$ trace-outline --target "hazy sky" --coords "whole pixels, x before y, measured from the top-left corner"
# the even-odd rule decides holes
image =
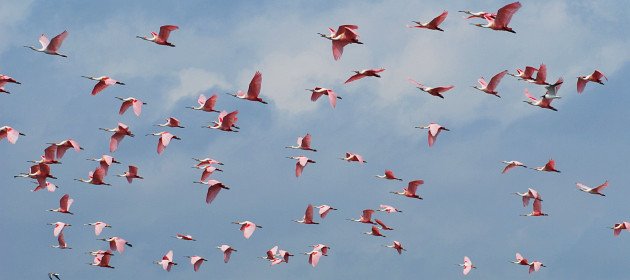
[[[470,25],[457,10],[493,11],[510,2],[496,1],[223,1],[48,1],[6,0],[0,6],[0,71],[23,83],[5,86],[13,94],[0,96],[0,126],[9,125],[27,134],[14,145],[0,141],[1,231],[0,271],[5,279],[45,279],[48,271],[60,272],[63,279],[273,279],[372,279],[390,277],[397,279],[460,279],[462,257],[469,256],[478,268],[466,277],[474,279],[621,279],[627,276],[629,233],[613,238],[611,224],[630,219],[628,157],[628,124],[630,40],[626,30],[630,5],[625,1],[526,1],[510,22],[517,34],[484,30]],[[497,72],[546,63],[549,82],[564,77],[556,112],[523,104],[525,88],[539,97],[545,89],[506,76],[498,87],[501,99],[471,89],[481,75],[488,79]],[[33,183],[12,176],[29,168],[28,160],[37,160],[48,142],[74,138],[86,149],[80,153],[68,150],[60,165],[51,166],[58,191],[32,193]],[[86,176],[97,165],[84,159],[107,154],[110,134],[97,129],[115,126],[118,121],[128,124],[137,137],[125,139],[113,155],[124,164],[112,167],[106,180],[113,187],[99,187],[72,181]],[[107,248],[84,223],[100,220],[114,225],[99,237],[122,236],[135,246],[112,258],[113,270],[88,266],[87,251]],[[216,119],[216,114],[189,110],[200,94],[218,93],[217,109],[239,110],[239,134],[200,128]],[[209,156],[225,162],[224,172],[213,176],[231,187],[209,205],[204,202],[206,187],[193,183],[200,175],[191,158]],[[342,24],[357,24],[363,45],[347,45],[341,61],[333,61],[330,41],[315,35]],[[371,227],[344,220],[387,203],[405,212],[374,215],[395,229],[384,238],[361,234]],[[162,130],[154,126],[170,115],[179,118],[186,129],[167,129],[184,140],[172,142],[161,156],[156,154],[157,138],[143,135]],[[52,37],[66,30],[70,33],[61,49],[68,59],[33,52],[22,45],[36,45],[41,32]],[[519,217],[530,212],[513,193],[533,187],[544,196],[543,209],[550,217]],[[238,100],[223,93],[245,90],[257,69],[263,76],[261,96],[269,105]],[[307,204],[328,204],[340,209],[315,225],[296,224]],[[180,26],[169,39],[178,47],[168,48],[137,39],[167,23]],[[503,175],[501,160],[519,160],[530,166],[542,166],[550,157],[556,160],[560,175],[517,168]],[[289,263],[272,267],[259,257],[275,244],[297,255]],[[325,98],[313,103],[304,89],[318,86],[332,88],[343,98],[333,110]],[[583,95],[576,94],[576,76],[589,74],[598,68],[610,78],[605,86],[589,83]],[[331,245],[332,251],[313,269],[301,253],[317,242]],[[117,97],[136,97],[148,103],[139,118],[130,111],[119,117]],[[456,85],[442,100],[419,91],[407,81],[408,76],[431,86]],[[413,20],[427,21],[448,9],[442,32],[405,28]],[[79,76],[109,76],[126,83],[90,96],[94,83]],[[57,242],[48,223],[59,221],[74,224],[63,231],[72,251],[49,248]],[[529,276],[526,268],[508,263],[516,252],[549,266]],[[449,128],[430,149],[425,132],[412,127],[437,122]],[[391,195],[416,178],[426,180],[419,190],[422,201]],[[381,79],[368,78],[344,85],[352,70],[386,67]],[[72,216],[48,212],[65,192],[75,199]],[[308,132],[312,134],[316,153],[284,149]],[[594,187],[609,179],[606,198],[585,194],[575,188],[576,181]],[[246,241],[233,220],[250,220],[264,226]],[[318,162],[307,166],[299,179],[294,176],[295,162],[284,157],[303,154]],[[178,264],[169,274],[153,263],[171,248]],[[137,165],[144,179],[130,183],[113,175],[123,173],[129,164]],[[368,163],[361,165],[338,160],[346,151],[362,154]],[[238,250],[227,265],[216,246],[227,243]],[[196,274],[185,255],[200,255],[209,260]],[[390,168],[405,182],[390,182],[373,177]],[[380,246],[400,240],[408,251],[399,256],[394,250]],[[177,233],[191,233],[198,242],[185,242],[170,237]]]

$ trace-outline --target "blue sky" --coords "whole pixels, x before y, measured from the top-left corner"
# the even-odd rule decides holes
[[[61,272],[63,279],[205,279],[210,276],[227,279],[258,278],[396,278],[461,279],[459,264],[467,254],[478,268],[466,277],[473,279],[621,279],[627,274],[627,233],[615,238],[607,227],[629,218],[627,160],[630,135],[625,128],[630,120],[627,77],[630,41],[624,29],[630,5],[623,1],[526,1],[510,23],[517,34],[484,30],[469,25],[456,10],[495,10],[508,2],[346,1],[342,3],[302,1],[234,1],[220,4],[213,1],[188,1],[175,4],[167,1],[45,2],[8,0],[0,11],[0,71],[23,83],[6,87],[14,94],[1,96],[1,121],[27,134],[14,145],[0,141],[0,182],[3,187],[0,237],[5,241],[0,270],[9,279],[44,279],[49,271]],[[499,86],[501,100],[470,88],[479,77],[542,63],[548,65],[548,80],[565,79],[553,112],[522,103],[524,88],[540,96],[544,89],[506,76]],[[23,171],[44,152],[45,143],[74,138],[86,149],[80,153],[68,150],[60,165],[52,167],[58,191],[31,193],[32,183],[11,176]],[[111,168],[107,180],[113,187],[96,187],[71,180],[84,177],[96,166],[84,159],[107,154],[110,134],[97,129],[114,126],[119,121],[129,124],[136,137],[125,139],[113,155],[125,164]],[[100,236],[122,236],[135,246],[112,258],[113,270],[90,267],[86,251],[106,248],[84,224],[100,220],[114,225]],[[239,110],[240,133],[225,133],[200,128],[216,118],[215,114],[188,110],[200,94],[219,93],[218,109]],[[229,185],[210,206],[204,203],[206,187],[191,183],[200,177],[191,158],[211,156],[227,164],[215,178]],[[330,244],[332,251],[313,269],[301,255],[275,268],[257,257],[276,244],[298,255],[318,243]],[[376,216],[394,229],[385,239],[361,234],[370,227],[344,220],[383,203],[398,207],[403,213]],[[340,62],[333,60],[329,42],[315,34],[342,24],[357,24],[363,45],[348,45]],[[178,117],[187,129],[168,129],[184,140],[172,142],[162,155],[155,154],[156,137],[144,137],[168,116]],[[35,53],[21,46],[35,44],[40,33],[53,36],[67,29],[70,34],[61,49],[68,59]],[[263,73],[262,97],[271,103],[266,105],[234,99],[222,93],[245,89],[257,69]],[[544,197],[543,208],[549,217],[518,217],[529,212],[512,193],[530,187],[537,189]],[[290,221],[301,217],[307,204],[328,204],[340,209],[316,225],[302,225]],[[551,174],[519,169],[501,175],[502,160],[519,160],[531,166],[540,166],[553,156],[562,174]],[[136,39],[166,23],[180,26],[170,37],[176,48],[167,48]],[[120,103],[113,96],[134,96],[148,103],[141,116],[116,114]],[[411,20],[427,21],[448,9],[444,33],[405,28]],[[574,77],[591,73],[598,68],[610,78],[605,86],[589,84],[583,94],[577,95]],[[407,76],[430,85],[456,85],[442,100],[419,91],[406,81]],[[60,221],[75,225],[63,231],[73,251],[49,248],[56,241],[46,223]],[[312,103],[305,88],[330,87],[343,97],[333,110],[325,99]],[[90,96],[93,83],[80,75],[107,75],[126,83]],[[435,121],[453,130],[441,134],[432,149],[427,146],[426,133],[412,127]],[[423,202],[390,195],[415,178],[426,180],[420,191]],[[526,268],[508,264],[516,251],[549,267],[529,276]],[[365,79],[343,86],[352,70],[386,67],[381,79]],[[230,221],[247,219],[264,226],[247,241]],[[312,133],[315,153],[283,149],[307,132]],[[71,216],[48,212],[65,192],[75,199]],[[303,154],[315,160],[298,180],[294,176],[294,162],[284,157]],[[592,186],[611,181],[604,198],[577,192],[576,181]],[[178,265],[168,274],[152,262],[172,248]],[[137,165],[145,179],[130,184],[114,175],[124,172],[127,164]],[[200,255],[210,260],[195,274],[184,255]],[[337,160],[346,151],[362,154],[368,163],[361,165]],[[238,250],[226,265],[215,246],[228,243]],[[405,182],[388,182],[373,177],[390,167]],[[382,245],[400,240],[408,251],[400,255]],[[192,234],[198,242],[184,242],[169,237],[179,232]]]

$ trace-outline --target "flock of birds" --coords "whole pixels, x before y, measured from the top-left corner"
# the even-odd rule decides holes
[[[482,78],[478,80],[479,85],[472,87],[489,95],[500,97],[497,87],[506,74],[528,83],[543,86],[546,91],[539,99],[525,90],[526,103],[542,108],[557,111],[551,104],[554,100],[562,98],[557,94],[564,81],[561,77],[554,83],[547,82],[545,63],[538,67],[526,66],[513,74],[505,70],[494,75],[489,82]],[[67,139],[56,143],[48,143],[41,158],[35,161],[28,171],[14,176],[33,179],[35,184],[34,192],[41,190],[53,192],[58,188],[47,179],[57,179],[51,172],[51,165],[59,163],[70,148],[78,152],[83,149],[74,139]],[[219,97],[215,94],[208,98],[202,94],[197,100],[198,106],[186,108],[211,113],[219,113],[216,120],[204,127],[229,132],[238,132],[238,111],[219,111],[214,108]],[[201,159],[194,158],[197,164],[193,167],[201,171],[200,180],[194,182],[208,186],[205,202],[210,205],[222,190],[230,190],[228,186],[212,177],[215,172],[221,172],[223,163],[210,157]],[[468,15],[467,19],[475,18],[485,20],[487,24],[472,24],[478,27],[516,33],[509,25],[511,19],[521,6],[520,2],[514,2],[499,9],[496,13],[459,11]],[[340,60],[344,49],[348,44],[360,44],[357,25],[342,25],[335,29],[329,28],[330,34],[317,33],[332,42],[332,53],[335,60]],[[110,264],[115,252],[123,253],[126,248],[133,245],[119,236],[98,239],[107,243],[107,249],[91,251],[92,259],[90,265],[105,268],[115,268]],[[365,234],[385,238],[383,232],[394,230],[379,219],[372,219],[374,212],[393,214],[403,212],[390,205],[380,205],[380,210],[364,209],[359,218],[348,220],[372,226]],[[88,174],[88,178],[74,180],[93,185],[111,185],[105,181],[110,165],[121,163],[110,155],[102,155],[102,157],[89,159],[98,163],[97,167]],[[303,218],[293,222],[311,225],[318,224],[332,212],[337,209],[329,205],[307,205]],[[50,40],[42,34],[39,40],[41,47],[25,46],[35,51],[63,57],[68,57],[58,51],[69,34],[65,31]],[[262,84],[262,72],[255,72],[247,91],[239,91],[231,95],[239,99],[267,104],[260,96]],[[533,200],[533,211],[522,216],[548,216],[542,209],[542,195],[537,190],[530,188],[525,192],[514,193],[521,197],[524,208]],[[98,128],[111,133],[109,151],[113,154],[126,136],[134,137],[131,128],[123,123],[119,123],[113,128]],[[179,29],[176,25],[161,26],[159,33],[151,32],[151,37],[136,37],[163,46],[176,47],[169,40],[170,33]],[[503,174],[520,166],[541,172],[560,172],[556,167],[554,159],[550,159],[544,166],[531,168],[516,160],[504,161]],[[262,257],[272,265],[288,263],[292,253],[274,246]],[[119,112],[121,116],[131,107],[135,115],[140,116],[145,102],[133,97],[115,97],[122,102]],[[315,268],[322,257],[329,254],[331,246],[316,243],[307,253],[308,263]],[[107,76],[95,77],[81,76],[97,82],[90,94],[97,95],[109,86],[126,84]],[[332,108],[342,98],[331,89],[317,87],[306,90],[311,92],[311,100],[315,101],[326,94]],[[582,94],[588,82],[603,84],[604,74],[596,69],[593,74],[577,77],[577,92]],[[64,239],[64,229],[72,225],[62,222],[49,223],[53,228],[53,236],[57,238],[58,244],[51,247],[62,249],[71,249]],[[182,140],[178,136],[166,131],[145,134],[158,137],[157,154],[163,153],[172,140]],[[413,180],[401,191],[390,193],[413,199],[423,199],[418,193],[418,188],[424,184],[424,180]],[[427,23],[415,21],[411,28],[445,31],[439,27],[449,13],[445,11]],[[422,91],[440,98],[455,86],[428,87],[409,77],[409,82]],[[441,132],[450,130],[436,123],[415,127],[428,130],[428,147],[433,146]],[[546,266],[539,260],[529,260],[517,252],[514,264],[527,266],[530,274]],[[380,78],[383,68],[359,70],[344,82],[349,83],[368,77]],[[295,177],[301,176],[306,166],[317,162],[304,155],[286,157],[295,161]],[[312,137],[309,133],[297,139],[297,144],[286,148],[317,153],[311,144]],[[23,133],[10,126],[1,126],[0,131],[0,140],[6,138],[13,145]],[[70,210],[74,200],[68,194],[64,194],[59,201],[59,207],[48,211],[64,214],[73,214]],[[244,237],[248,240],[260,226],[251,221],[235,221]],[[173,251],[169,250],[161,259],[154,262],[168,272],[177,264],[174,259]],[[578,191],[603,196],[602,192],[608,185],[608,180],[595,188],[577,182]],[[130,184],[135,179],[141,179],[138,166],[128,165],[128,171],[116,176],[125,178]],[[174,129],[184,127],[176,117],[167,117],[166,122],[155,126]],[[8,84],[21,84],[16,80],[6,75],[0,75],[0,92],[10,94],[4,87]],[[101,221],[84,224],[94,228],[94,234],[98,236],[111,225]],[[231,254],[238,251],[229,245],[222,244],[216,247],[223,253],[225,263],[229,262]],[[198,255],[187,256],[195,272],[199,270],[203,262],[208,260]],[[348,152],[340,159],[350,162],[367,163],[361,155]],[[630,231],[630,222],[619,222],[611,227],[615,237],[623,230]],[[476,268],[468,256],[464,256],[462,266],[464,276]],[[382,245],[396,250],[401,255],[405,249],[400,241],[394,240],[391,245]],[[385,170],[384,175],[376,175],[381,179],[399,181],[392,170]],[[196,241],[191,235],[178,233],[175,238],[185,241]],[[60,274],[51,272],[49,278],[59,278]],[[320,221],[316,222],[314,208],[317,208]]]

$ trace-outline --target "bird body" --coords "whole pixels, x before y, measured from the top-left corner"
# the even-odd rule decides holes
[[[484,14],[483,17],[487,22],[487,25],[479,24],[473,24],[473,25],[484,28],[487,28],[498,31],[505,31],[513,33],[517,33],[510,27],[508,27],[512,17],[521,7],[520,2],[513,2],[515,3],[508,4],[498,10],[495,17],[490,14]]]
[[[414,128],[427,129],[428,131],[428,144],[430,148],[435,142],[437,138],[441,131],[450,131],[450,130],[438,124],[435,123],[431,123],[426,126],[419,126]]]
[[[434,30],[443,31],[441,32],[445,31],[438,26],[446,19],[446,18],[448,14],[448,11],[443,11],[442,13],[430,21],[431,22],[423,23],[418,21],[414,21],[412,22],[416,24],[414,25],[407,25],[408,28],[416,28]]]
[[[136,36],[137,38],[148,41],[153,42],[156,44],[161,45],[172,47],[175,47],[175,45],[169,42],[167,42],[171,32],[175,30],[179,29],[178,26],[172,25],[165,25],[160,27],[160,29],[159,34],[154,32],[151,32],[151,37],[146,37]]]
[[[428,87],[408,77],[408,81],[415,85],[416,87],[422,91],[427,93],[433,96],[439,97],[443,99],[445,97],[441,94],[443,93],[450,90],[454,88],[454,86],[452,85],[446,86],[432,87]]]
[[[259,97],[261,89],[262,81],[262,76],[261,72],[257,71],[250,82],[249,87],[247,92],[238,91],[236,94],[228,94],[237,98],[246,100],[259,102],[265,104],[269,104],[265,101]]]
[[[382,77],[378,74],[386,70],[383,68],[376,68],[372,69],[366,69],[358,71],[353,71],[355,74],[346,80],[344,83],[345,84],[361,79],[367,77],[375,77],[379,78]]]
[[[112,85],[116,84],[120,85],[124,85],[126,84],[116,80],[115,80],[107,76],[94,77],[88,76],[80,76],[87,79],[93,80],[98,82],[94,87],[91,93],[92,96],[96,95],[102,91],[109,86]],[[122,111],[122,106],[121,109]]]
[[[505,70],[497,74],[492,77],[489,83],[486,83],[486,82],[482,76],[477,82],[481,85],[479,86],[474,86],[472,87],[476,89],[491,95],[493,95],[497,97],[501,97],[500,96],[496,90],[496,88],[500,82],[503,78],[508,72],[509,71]]]
[[[580,183],[576,183],[577,188],[581,191],[584,192],[591,194],[597,194],[595,195],[605,196],[601,191],[608,186],[608,181],[605,181],[605,182],[596,187],[591,188],[585,185]]]
[[[317,34],[323,37],[332,41],[332,51],[334,60],[338,60],[342,57],[344,47],[349,44],[364,44],[359,41],[359,36],[357,32],[358,26],[354,25],[341,25],[336,30],[329,27],[330,35],[319,33]]]
[[[343,99],[337,95],[332,89],[329,89],[321,87],[316,87],[312,89],[306,89],[306,90],[311,92],[311,101],[316,102],[322,95],[326,95],[328,97],[330,105],[335,109],[336,105],[337,99]]]

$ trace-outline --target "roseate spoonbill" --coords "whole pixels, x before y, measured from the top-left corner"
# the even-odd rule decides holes
[[[327,245],[323,244],[318,244],[309,246],[315,248],[312,250],[317,251],[321,251],[323,256],[328,256],[327,252],[331,247]]]
[[[232,222],[232,224],[236,224],[241,225],[240,230],[241,231],[242,231],[245,238],[248,239],[250,238],[253,233],[256,229],[257,228],[262,228],[262,226],[257,225],[254,223],[250,221],[234,221],[236,222]]]
[[[171,31],[177,30],[179,26],[171,25],[165,25],[160,27],[160,29],[159,34],[155,33],[156,32],[151,32],[151,38],[147,37],[137,36],[136,37],[144,40],[153,42],[159,45],[163,45],[171,47],[175,47],[175,45],[169,42],[168,41],[169,36]]]
[[[217,129],[219,130],[233,132],[238,132],[238,131],[231,129],[234,128],[238,129],[238,128],[235,124],[238,120],[237,113],[238,115],[238,110],[236,110],[228,114],[226,111],[222,111],[219,115],[218,117],[218,121],[213,121],[212,125],[205,126],[205,128]]]
[[[250,82],[249,87],[247,93],[243,92],[239,90],[236,94],[227,93],[227,94],[238,98],[247,100],[252,101],[256,101],[265,104],[269,104],[258,96],[261,90],[262,78],[262,74],[258,71],[257,71]]]
[[[81,77],[96,81],[98,81],[98,82],[94,87],[91,93],[91,95],[95,95],[97,94],[109,86],[114,84],[125,85],[125,83],[120,82],[111,78],[107,76],[94,77],[88,76],[81,76]]]
[[[311,92],[311,101],[315,102],[316,101],[323,95],[324,95],[328,96],[329,102],[334,109],[336,106],[337,99],[343,99],[335,93],[332,89],[322,88],[324,87],[316,87],[312,89],[306,89],[306,90]]]
[[[305,211],[305,215],[303,216],[301,220],[293,220],[294,222],[306,224],[320,224],[318,223],[313,221],[313,206],[310,204],[309,203]]]
[[[287,251],[283,250],[278,250],[278,254],[281,259],[286,263],[288,263],[289,259],[289,257],[294,256],[294,255]]]
[[[415,85],[420,90],[430,94],[430,95],[439,97],[443,99],[445,97],[441,94],[443,93],[450,90],[455,87],[453,85],[436,87],[428,87],[408,77],[408,81]]]
[[[545,63],[541,64],[537,70],[537,74],[535,78],[533,79],[525,79],[525,81],[538,85],[549,86],[555,86],[559,85],[563,83],[563,79],[561,78],[554,84],[550,84],[546,82],[547,72],[547,68],[545,64],[543,64]]]
[[[67,150],[71,148],[72,148],[76,151],[79,152],[84,149],[80,146],[78,142],[72,139],[68,139],[58,143],[47,143],[50,145],[54,145],[56,148],[56,157],[57,159],[61,159],[64,155]]]
[[[10,94],[10,92],[5,90],[3,86],[7,84],[8,83],[22,84],[11,77],[6,75],[0,74],[0,93],[5,93]]]
[[[74,201],[74,200],[70,198],[69,194],[64,194],[61,198],[59,204],[60,202],[60,204],[59,208],[55,209],[50,209],[46,211],[56,212],[60,213],[69,214],[73,215],[73,213],[69,211],[70,207]]]
[[[127,181],[131,184],[134,178],[135,179],[144,179],[144,178],[138,175],[138,167],[131,165],[128,166],[128,171],[127,171],[122,174],[116,175],[119,177],[126,177]]]
[[[319,209],[319,212],[320,218],[324,219],[331,210],[339,210],[328,205],[320,205],[318,206],[314,206],[314,207]]]
[[[376,211],[383,212],[391,213],[404,212],[394,207],[389,205],[385,205],[381,204],[379,207],[381,208]]]
[[[350,162],[355,161],[361,163],[367,163],[367,161],[363,160],[363,158],[361,155],[348,152],[346,152],[345,155],[345,157],[338,159],[344,160]]]
[[[51,278],[55,277],[58,280],[60,280],[59,276],[61,275],[58,273],[51,272],[47,274],[49,275],[48,276],[50,280],[54,280]]]
[[[164,151],[169,144],[171,140],[172,139],[181,140],[181,138],[168,132],[164,131],[161,132],[146,134],[146,136],[152,135],[155,136],[161,136],[158,140],[157,149],[157,153],[160,154]]]
[[[358,71],[353,71],[355,74],[346,80],[344,83],[345,84],[361,79],[367,77],[375,77],[379,78],[382,77],[378,74],[386,70],[383,68],[375,68],[373,69],[366,69]]]
[[[110,249],[110,250],[115,251],[116,251],[122,254],[124,251],[126,246],[132,247],[132,244],[131,244],[124,239],[119,237],[114,236],[116,237],[111,237],[107,238],[99,239],[98,240],[104,241],[109,243]]]
[[[417,189],[420,185],[424,184],[424,180],[415,180],[409,182],[407,188],[404,188],[402,192],[389,192],[391,193],[404,196],[411,198],[414,198],[422,200],[423,198],[416,194]]]
[[[515,261],[511,261],[512,263],[522,265],[529,266],[529,263],[527,259],[523,257],[522,256],[521,254],[517,252],[515,256],[516,260]]]
[[[507,73],[508,75],[519,78],[519,80],[534,80],[533,75],[538,69],[534,67],[530,66],[527,66],[526,65],[525,70],[520,69],[516,69],[517,73],[518,74]]]
[[[385,224],[384,223],[384,222],[378,219],[375,219],[375,222],[379,225],[382,230],[392,230],[394,229],[390,227]]]
[[[277,250],[278,252],[278,246],[275,246],[270,249],[266,251],[266,255],[258,258],[267,260],[272,261],[276,260]]]
[[[402,251],[406,251],[407,250],[403,248],[402,244],[398,241],[393,241],[393,244],[391,245],[383,245],[384,247],[391,248],[395,248],[399,255],[402,254]]]
[[[94,171],[90,171],[88,175],[88,179],[75,179],[73,180],[78,181],[90,184],[97,185],[102,185],[111,186],[111,184],[105,183],[103,179],[104,179],[105,175],[105,171],[102,167],[97,167]]]
[[[428,144],[430,148],[435,142],[437,138],[441,131],[450,131],[450,129],[448,129],[438,124],[434,123],[430,123],[426,126],[418,126],[413,128],[426,129],[428,129]]]
[[[384,175],[375,175],[375,177],[390,180],[395,180],[402,181],[402,179],[398,178],[394,175],[393,171],[391,170],[386,169]]]
[[[48,190],[49,192],[53,192],[59,187],[54,184],[47,181],[46,180],[44,185],[39,185],[41,184],[33,182],[37,185],[35,189],[31,190],[31,192],[35,192],[44,189]]]
[[[381,234],[379,230],[376,226],[372,226],[371,231],[367,232],[364,232],[364,234],[375,236],[377,236],[386,237],[386,236]]]
[[[63,232],[57,236],[58,245],[51,245],[52,248],[67,249],[71,249],[73,248],[69,247],[65,240]]]
[[[224,165],[223,163],[214,159],[210,158],[205,158],[203,159],[191,158],[199,163],[196,164],[196,167],[200,167],[208,165],[216,164],[220,165]]]
[[[601,191],[608,186],[608,181],[606,180],[605,182],[596,187],[591,188],[585,185],[578,182],[576,185],[577,187],[580,191],[592,194],[600,195],[601,196],[605,196]]]
[[[364,44],[359,41],[359,36],[357,32],[358,26],[354,25],[340,25],[336,31],[329,27],[330,35],[326,35],[321,33],[316,33],[319,35],[332,41],[332,51],[334,60],[339,60],[343,53],[343,49],[346,45],[354,43],[357,44]]]
[[[177,118],[171,117],[167,118],[166,119],[166,123],[162,124],[157,124],[153,126],[165,127],[182,128],[184,128],[184,127],[180,125],[180,121]]]
[[[600,71],[598,70],[593,70],[595,71],[591,74],[587,76],[578,76],[577,79],[577,91],[580,95],[582,93],[588,81],[589,82],[594,82],[603,85],[602,78],[608,80],[606,76]]]
[[[346,219],[348,220],[356,222],[372,224],[375,225],[376,223],[371,220],[371,217],[372,215],[375,211],[371,209],[366,209],[362,211],[362,214],[359,219]]]
[[[619,236],[621,232],[621,230],[625,229],[626,231],[630,231],[630,222],[628,222],[622,221],[624,222],[616,223],[609,229],[613,229],[613,232],[614,236]]]
[[[480,18],[483,19],[487,16],[492,18],[496,18],[496,14],[483,11],[477,12],[472,12],[468,10],[461,10],[457,12],[460,12],[469,15],[466,19],[476,18]]]
[[[7,138],[7,139],[11,144],[15,144],[19,137],[20,136],[25,136],[25,134],[20,132],[13,128],[9,126],[4,126],[0,127],[0,140]]]
[[[308,263],[312,265],[312,267],[316,267],[319,261],[319,260],[323,254],[321,251],[313,250],[313,251],[305,253],[302,253],[309,256],[308,259]]]
[[[100,250],[94,253],[93,255],[95,256],[93,262],[89,265],[96,266],[110,268],[114,269],[114,267],[109,265],[110,260],[112,255],[111,250],[104,251]]]
[[[95,235],[97,236],[100,235],[100,234],[104,228],[111,228],[111,225],[108,224],[104,222],[98,221],[97,222],[85,224],[83,225],[90,226],[94,226]]]
[[[536,199],[533,203],[533,210],[532,212],[528,214],[523,214],[519,216],[535,216],[533,217],[540,216],[548,216],[548,214],[542,212],[542,204],[541,200]]]
[[[297,160],[296,164],[295,173],[296,177],[298,177],[301,175],[304,168],[308,163],[317,163],[307,157],[303,156],[291,156],[285,158]]]
[[[191,168],[202,169],[203,169],[203,171],[201,175],[200,181],[205,181],[216,171],[222,172],[223,170],[217,168],[213,166],[196,166]]]
[[[51,55],[57,55],[63,57],[67,57],[67,56],[58,52],[59,49],[64,41],[68,35],[68,31],[64,31],[56,36],[51,40],[50,40],[43,34],[39,37],[39,41],[41,45],[39,49],[33,46],[23,46],[38,52],[42,52]]]
[[[133,97],[124,98],[120,97],[114,97],[119,100],[123,101],[119,110],[119,115],[123,115],[130,107],[133,107],[134,114],[137,116],[140,116],[142,109],[142,105],[147,105],[147,103]]]
[[[68,226],[72,226],[73,225],[62,222],[57,222],[53,223],[48,223],[48,225],[54,225],[53,231],[53,235],[56,237],[60,235],[58,234],[61,234],[64,228]]]
[[[544,264],[538,261],[535,261],[529,264],[529,273],[531,274],[533,272],[537,271],[542,267],[547,267]]]
[[[215,247],[223,252],[224,262],[224,263],[228,263],[230,259],[232,252],[237,252],[237,250],[228,245],[222,245]]]
[[[445,10],[439,15],[430,21],[431,22],[424,23],[417,21],[411,21],[417,25],[407,25],[408,28],[417,28],[433,30],[444,31],[443,29],[439,28],[439,26],[446,18],[449,12]]]
[[[311,148],[311,136],[308,132],[304,137],[298,137],[297,140],[297,146],[287,146],[284,148],[297,149],[306,150],[316,152],[318,150]]]
[[[516,161],[512,160],[514,161],[502,161],[502,163],[506,164],[506,165],[502,172],[501,171],[502,174],[507,172],[513,168],[521,166],[520,167],[528,168],[522,162]]]
[[[114,132],[115,133],[111,136],[110,141],[109,148],[110,146],[110,152],[113,152],[117,150],[118,145],[123,139],[126,136],[134,137],[135,136],[127,125],[119,122],[116,128],[109,129],[105,128],[100,128],[98,129],[110,132]]]
[[[510,21],[512,17],[521,7],[520,2],[515,2],[510,4],[506,5],[498,10],[495,17],[488,15],[484,15],[484,19],[487,21],[487,25],[479,24],[473,24],[473,25],[484,28],[488,28],[494,30],[501,31],[505,31],[513,33],[517,33],[510,27],[508,27]]]
[[[463,269],[463,275],[467,275],[474,267],[474,269],[478,268],[474,266],[471,261],[466,255],[464,258],[464,262],[463,264],[459,264]]]
[[[554,111],[558,111],[558,110],[550,105],[553,100],[554,99],[550,99],[542,97],[540,101],[534,97],[529,93],[528,89],[525,89],[524,92],[525,96],[530,100],[524,100],[523,102],[527,103],[533,106],[537,106],[542,108],[549,109]]]
[[[197,241],[191,235],[187,234],[186,235],[184,234],[177,233],[176,236],[174,236],[172,237],[180,240],[191,241]]]
[[[214,109],[218,96],[214,93],[210,98],[206,98],[205,95],[201,94],[200,95],[197,101],[199,105],[199,107],[186,107],[186,108],[208,112],[220,112]]]
[[[486,82],[482,76],[478,81],[478,82],[480,84],[479,88],[477,85],[472,87],[476,89],[491,95],[493,95],[500,98],[501,97],[496,90],[496,88],[500,82],[502,78],[506,75],[508,71],[506,70],[505,70],[497,74],[492,77],[489,83],[486,83]]]
[[[162,268],[168,272],[170,272],[171,269],[173,265],[177,265],[177,263],[173,262],[173,251],[171,250],[169,250],[162,258],[160,261],[154,261],[155,264],[158,264],[162,266]]]
[[[107,173],[108,169],[111,164],[122,164],[114,158],[108,155],[102,155],[102,157],[100,158],[95,158],[85,159],[87,160],[99,162],[99,166],[105,171],[105,175],[107,175]]]
[[[44,155],[42,155],[40,160],[38,161],[26,161],[29,162],[39,164],[39,163],[50,164],[60,164],[61,162],[55,159],[55,155],[57,150],[57,148],[55,145],[51,145],[44,150]]]
[[[535,190],[531,188],[528,188],[528,191],[523,193],[517,192],[513,194],[515,194],[522,197],[522,199],[523,207],[524,207],[528,206],[529,202],[530,199],[534,199],[537,200],[542,201],[541,195]]]
[[[57,179],[57,178],[51,175],[50,172],[50,167],[45,163],[37,163],[39,164],[32,165],[29,170],[29,173],[18,173],[20,174],[14,176],[14,178],[20,177],[25,178],[31,178],[37,180],[38,185],[42,185],[41,186],[45,185],[46,179],[47,178]]]
[[[190,261],[193,266],[194,271],[197,272],[204,261],[206,261],[208,260],[199,256],[185,256],[190,259]]]
[[[222,183],[216,180],[210,180],[206,182],[200,181],[193,182],[195,183],[204,184],[209,186],[208,189],[206,196],[206,203],[209,204],[215,199],[221,190],[222,189],[227,189],[229,190],[230,188]]]
[[[555,160],[551,159],[543,166],[541,167],[529,168],[531,169],[543,172],[553,172],[560,173],[560,171],[555,168]]]

